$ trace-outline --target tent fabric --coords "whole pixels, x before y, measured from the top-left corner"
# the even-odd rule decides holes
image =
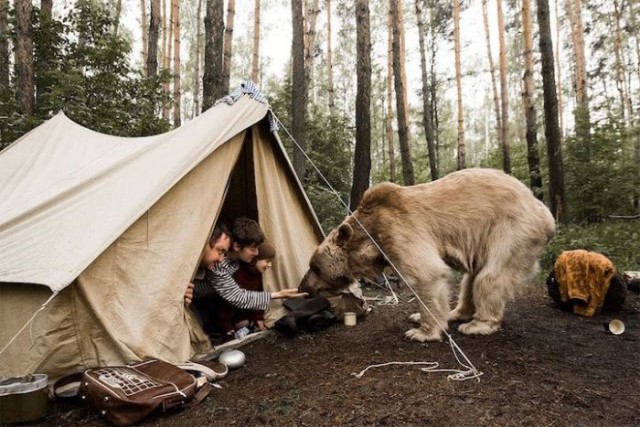
[[[306,269],[309,256],[324,236],[276,135],[269,131],[269,106],[251,93],[239,96],[232,104],[220,103],[182,127],[162,135],[140,138],[122,138],[100,134],[77,125],[60,113],[0,153],[0,297],[0,350],[0,378],[41,371],[52,378],[91,367],[117,365],[152,358],[178,363],[213,351],[207,338],[183,302],[184,289],[195,273],[204,245],[223,207],[225,198],[233,198],[228,183],[243,146],[252,145],[255,182],[244,184],[254,190],[260,224],[279,250],[276,264],[264,281],[269,291],[296,285]],[[55,297],[38,313],[27,329],[7,345],[29,319],[54,292]],[[268,316],[278,316],[276,303]]]
[[[75,124],[61,113],[21,138],[2,153],[0,174],[0,241],[4,249],[0,253],[0,281],[43,284],[55,292],[68,285],[102,252],[174,184],[222,144],[266,115],[268,106],[246,96],[232,105],[220,103],[184,126],[162,135],[139,138],[126,138],[103,135]]]

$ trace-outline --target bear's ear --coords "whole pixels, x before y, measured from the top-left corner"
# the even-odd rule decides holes
[[[353,234],[353,230],[351,226],[348,224],[344,223],[339,226],[338,231],[338,235],[336,241],[336,243],[340,246],[342,246],[348,242],[351,238]]]

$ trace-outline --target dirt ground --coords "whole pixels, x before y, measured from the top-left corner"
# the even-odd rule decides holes
[[[149,426],[185,426],[189,425],[252,426],[258,425],[281,426],[413,426],[640,426],[640,296],[630,292],[621,313],[584,318],[558,310],[546,295],[546,286],[532,287],[508,306],[502,329],[492,336],[468,337],[451,328],[453,340],[481,373],[479,380],[449,381],[446,373],[428,373],[420,370],[420,366],[394,365],[370,369],[360,378],[353,376],[370,365],[391,362],[438,362],[441,368],[460,369],[450,346],[447,342],[422,344],[403,340],[403,333],[411,326],[406,317],[418,307],[410,294],[401,290],[399,305],[376,305],[372,313],[352,328],[339,324],[320,332],[290,338],[274,333],[240,348],[246,355],[246,364],[216,383],[220,386],[199,406],[150,417],[142,424]],[[94,426],[107,425],[101,417],[78,404],[56,403],[39,425],[71,425]],[[602,323],[616,317],[625,323],[627,331],[618,336],[605,333]]]

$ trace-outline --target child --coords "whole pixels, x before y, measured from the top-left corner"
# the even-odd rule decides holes
[[[265,329],[264,318],[264,310],[239,309],[223,301],[218,301],[215,306],[216,316],[220,330],[230,337],[246,328],[245,332]],[[233,276],[238,285],[243,289],[250,291],[255,291],[259,292],[263,291],[263,285],[262,274],[268,270],[271,266],[272,260],[275,256],[275,248],[269,242],[263,242],[258,248],[258,253],[250,263],[241,262],[238,269]]]

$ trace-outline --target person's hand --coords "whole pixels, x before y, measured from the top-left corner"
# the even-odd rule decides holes
[[[262,331],[266,330],[266,326],[264,320],[257,320],[256,323],[257,326],[260,331]]]
[[[272,293],[272,299],[289,298],[302,298],[308,296],[308,293],[298,291],[298,288],[287,288],[289,289],[285,289]]]
[[[194,284],[192,283],[188,283],[184,296],[184,301],[188,306],[192,303],[194,292]]]

